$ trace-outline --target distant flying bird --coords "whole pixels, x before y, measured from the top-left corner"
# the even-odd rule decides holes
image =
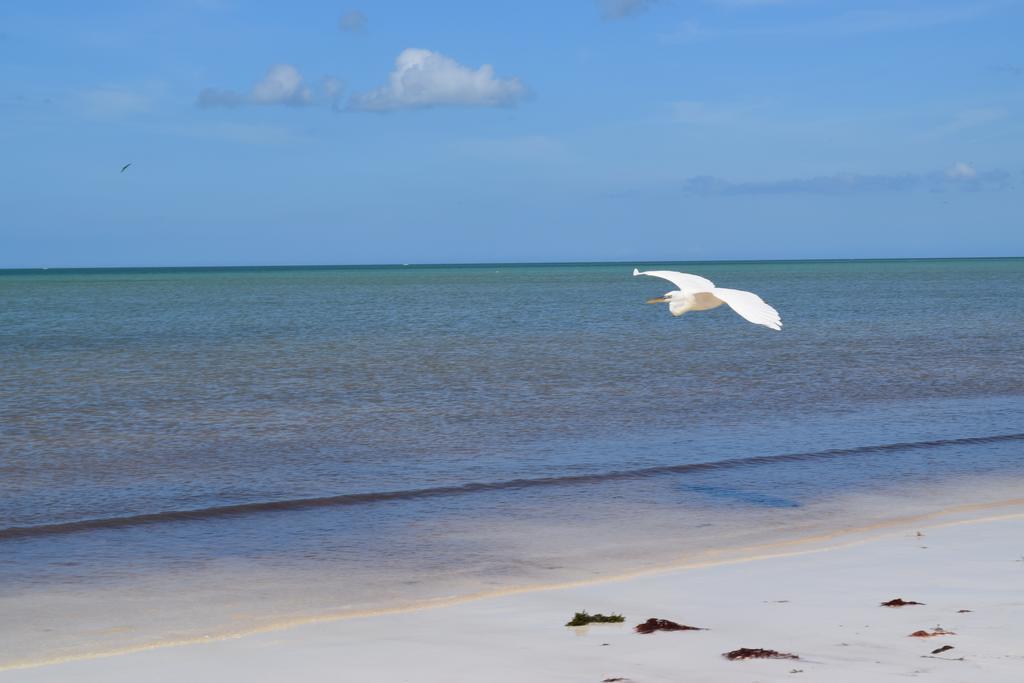
[[[657,277],[667,280],[677,287],[679,291],[671,291],[660,297],[649,300],[645,303],[668,303],[670,313],[677,317],[687,312],[713,309],[723,304],[727,304],[740,316],[752,323],[765,326],[778,331],[782,326],[781,318],[776,310],[765,302],[757,295],[750,292],[716,287],[713,282],[700,276],[673,271],[640,271],[635,268],[633,274]]]
[[[120,171],[122,173],[132,165],[132,162],[129,162],[122,167]]]

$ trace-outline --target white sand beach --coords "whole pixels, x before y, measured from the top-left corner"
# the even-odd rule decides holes
[[[159,681],[438,681],[741,681],[880,681],[916,677],[933,681],[1018,681],[1024,679],[1024,515],[1019,502],[1005,507],[940,516],[862,532],[746,551],[746,556],[711,558],[705,564],[581,585],[525,591],[432,608],[305,624],[216,642],[166,646],[130,653],[7,670],[0,674],[3,683]],[[624,614],[626,623],[570,628],[563,625],[577,610]],[[771,649],[797,655],[799,659],[728,661],[722,654],[742,647]],[[636,634],[632,627],[650,618],[663,618],[708,630]],[[956,635],[921,638],[909,634],[940,627]],[[925,604],[893,608],[879,605],[896,597]],[[934,657],[929,653],[946,644],[954,648]]]

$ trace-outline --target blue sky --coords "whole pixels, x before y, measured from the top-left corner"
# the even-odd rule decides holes
[[[1007,1],[653,0],[568,0],[564,2],[244,2],[237,0],[10,2],[0,7],[0,144],[0,267],[609,260],[666,260],[1024,255],[1024,3]]]

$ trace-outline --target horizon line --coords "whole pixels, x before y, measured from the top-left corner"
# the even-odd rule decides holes
[[[384,263],[346,264],[342,263],[298,264],[195,265],[61,266],[0,267],[0,274],[51,271],[121,271],[144,270],[234,270],[257,269],[346,269],[412,268],[522,266],[559,266],[653,264],[657,265],[672,264],[729,264],[752,263],[797,263],[818,262],[822,263],[981,260],[1003,260],[1024,259],[1024,255],[1000,256],[946,256],[815,258],[738,259],[707,259],[647,260],[639,259],[628,261],[619,260],[541,261],[474,261],[458,262]]]

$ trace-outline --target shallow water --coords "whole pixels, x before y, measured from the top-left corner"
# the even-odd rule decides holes
[[[712,546],[751,542],[827,525],[873,519],[1014,493],[1024,469],[1024,259],[972,260],[674,264],[730,287],[755,290],[781,311],[786,328],[780,334],[751,325],[724,308],[675,318],[643,301],[669,289],[661,280],[631,277],[632,264],[362,268],[186,269],[0,272],[0,607],[19,618],[0,624],[0,663],[236,629],[271,621],[640,568]],[[892,502],[892,511],[839,504],[854,499]]]

